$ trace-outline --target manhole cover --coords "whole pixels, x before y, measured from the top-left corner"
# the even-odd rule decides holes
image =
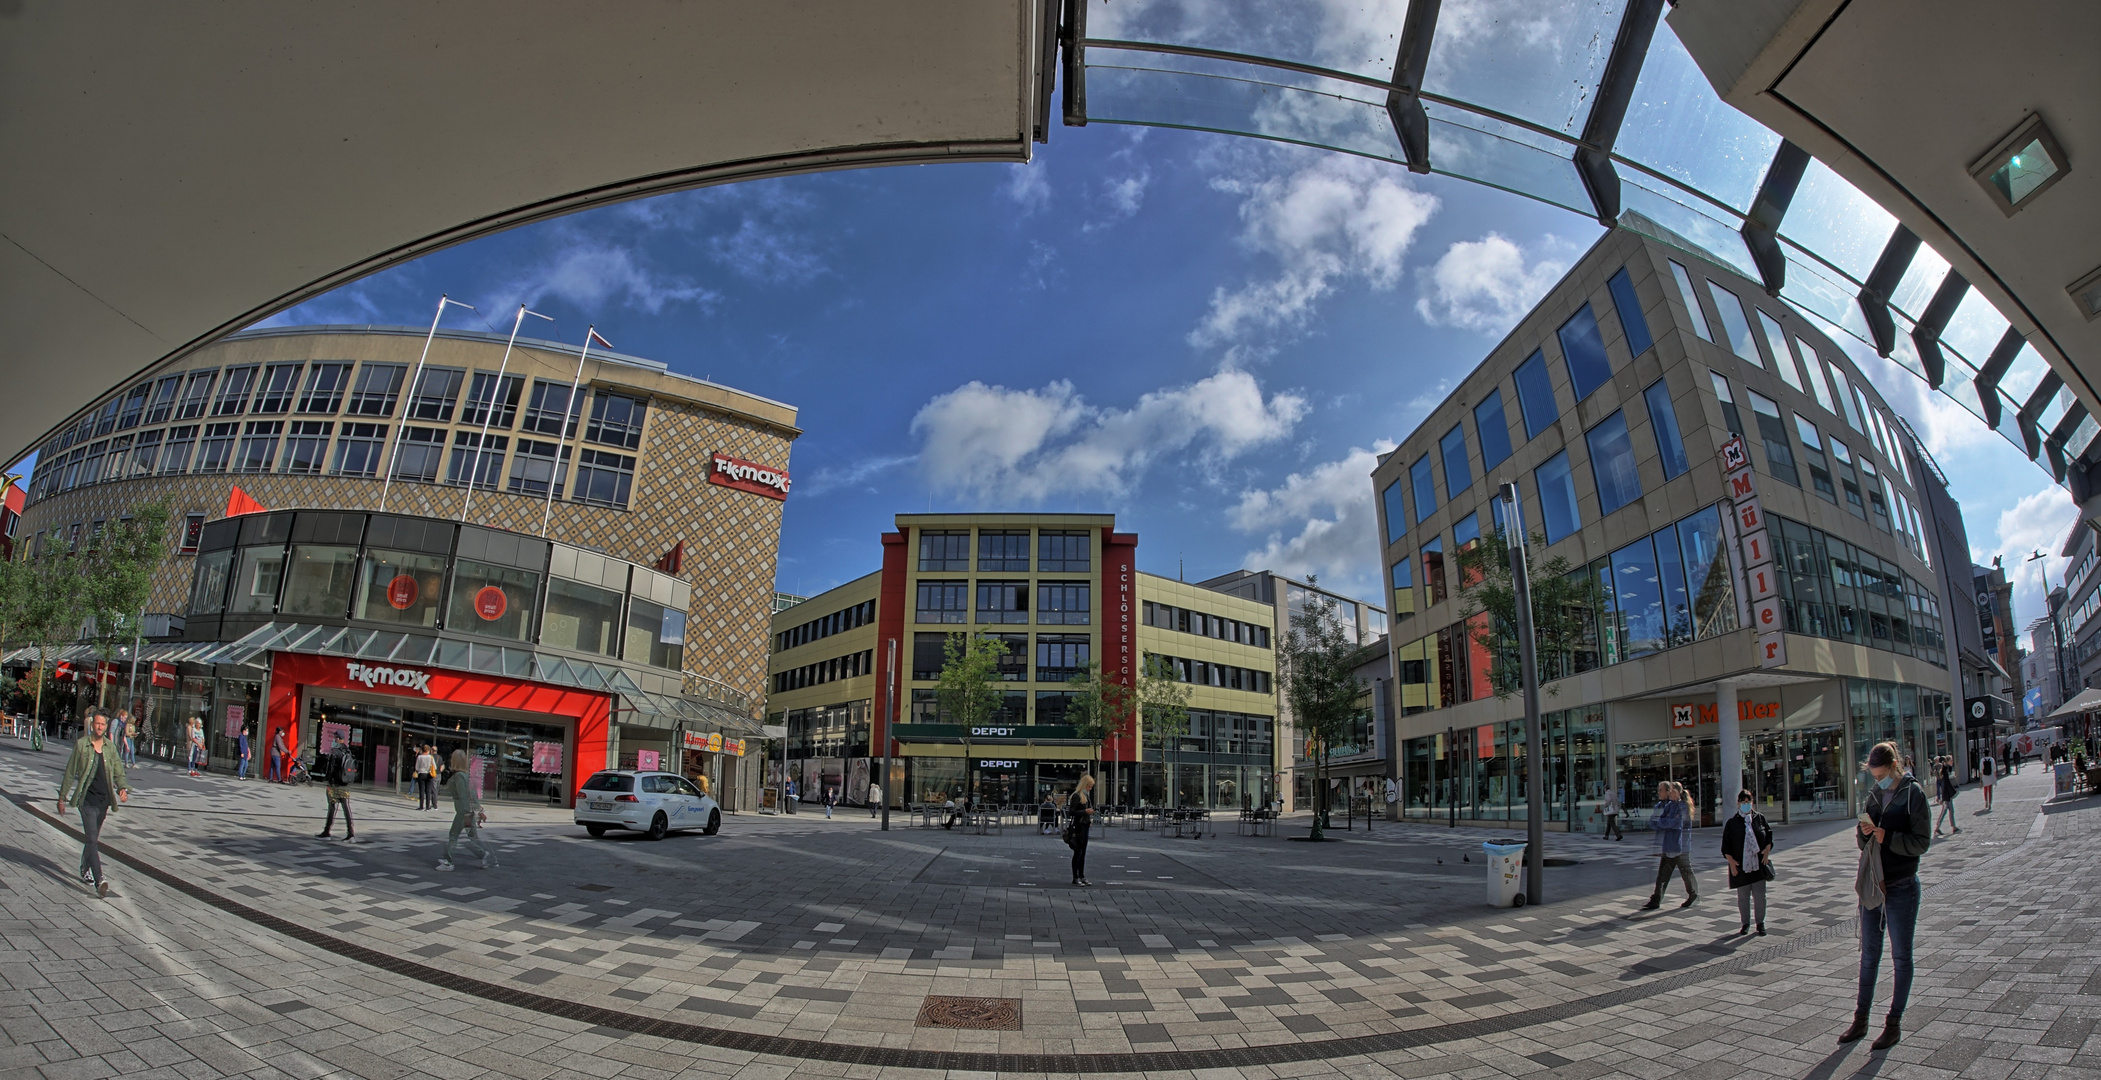
[[[914,1025],[920,1027],[983,1030],[1021,1030],[1021,1000],[1017,998],[958,997],[929,995],[924,1000]]]

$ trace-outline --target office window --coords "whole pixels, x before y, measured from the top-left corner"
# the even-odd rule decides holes
[[[935,582],[922,581],[918,584],[915,621],[921,623],[966,623],[968,614],[969,584],[961,581]]]
[[[1820,407],[1834,415],[1839,415],[1839,410],[1834,401],[1822,372],[1821,359],[1811,346],[1797,337],[1792,339],[1796,353],[1802,366],[1808,390],[1814,396]]]
[[[1394,622],[1413,617],[1416,609],[1415,585],[1411,558],[1403,558],[1391,565],[1390,572],[1391,600]]]
[[[287,435],[282,470],[289,474],[319,474],[323,469],[333,424],[326,421],[291,421]]]
[[[1447,599],[1448,587],[1445,571],[1445,556],[1443,551],[1442,536],[1433,537],[1420,548],[1419,556],[1422,578],[1423,601],[1425,608],[1440,603]]]
[[[252,412],[256,414],[280,414],[289,410],[292,405],[303,364],[270,364],[264,371],[255,395]]]
[[[199,434],[199,425],[181,425],[169,429],[167,439],[163,447],[159,469],[163,475],[178,474],[187,471],[194,446]]]
[[[1592,392],[1610,381],[1612,372],[1592,308],[1587,303],[1559,329],[1557,336],[1562,349],[1576,400],[1580,402]]]
[[[1803,463],[1807,466],[1815,493],[1836,504],[1837,498],[1832,476],[1827,464],[1817,427],[1799,414],[1794,414],[1797,434],[1803,446]]]
[[[1028,573],[1030,561],[1030,533],[1026,530],[997,530],[985,529],[978,532],[977,569],[981,572],[1006,573]]]
[[[496,488],[507,452],[508,436],[488,435],[485,444],[480,432],[461,430],[454,433],[453,447],[448,464],[447,484],[491,490]]]
[[[1687,471],[1689,465],[1668,387],[1664,380],[1659,380],[1645,390],[1644,395],[1665,478],[1669,480]]]
[[[161,424],[170,419],[179,396],[182,379],[178,375],[160,379],[154,386],[150,404],[146,412],[143,422],[147,424]]]
[[[1793,486],[1800,486],[1800,480],[1786,427],[1777,403],[1747,388],[1747,393],[1759,431],[1759,436],[1764,449],[1770,474],[1776,479]]]
[[[1029,583],[1025,581],[979,581],[976,585],[977,596],[976,621],[980,623],[1007,623],[1024,624],[1029,621],[1028,606]]]
[[[334,475],[372,477],[377,475],[388,430],[387,426],[369,423],[344,423],[336,443],[332,471]]]
[[[630,501],[636,457],[588,448],[579,448],[575,501],[626,509]]]
[[[318,363],[310,367],[297,411],[309,414],[333,415],[340,409],[352,365],[346,363]]]
[[[239,415],[245,410],[250,393],[253,389],[260,369],[253,365],[226,369],[210,414],[216,416],[226,416]]]
[[[601,391],[592,400],[590,421],[586,431],[586,441],[633,450],[638,448],[641,431],[646,413],[646,403],[630,396],[606,393]]]
[[[1044,624],[1088,625],[1091,621],[1091,586],[1079,583],[1043,583],[1038,585],[1037,608],[1037,623]]]
[[[1865,433],[1865,428],[1857,410],[1851,390],[1851,386],[1845,375],[1838,367],[1827,360],[1822,360],[1834,395],[1839,407],[1833,409],[1834,414],[1840,416],[1853,430]]]
[[[1787,338],[1779,323],[1760,307],[1756,312],[1762,334],[1775,369],[1789,387],[1800,393],[1804,388],[1800,379],[1795,360],[1788,350]]]
[[[1727,344],[1738,357],[1755,366],[1764,367],[1762,362],[1740,299],[1732,292],[1710,279],[1707,283],[1727,337]]]
[[[1528,439],[1536,437],[1550,427],[1558,417],[1558,407],[1542,351],[1536,351],[1516,369],[1513,376],[1520,410]]]
[[[1739,412],[1728,381],[1721,373],[1709,370],[1713,389],[1720,404],[1727,429],[1733,434],[1741,436],[1744,432]]]
[[[496,373],[476,371],[473,375],[461,413],[460,423],[479,427],[485,425],[493,429],[508,430],[514,425],[523,384],[522,376],[504,375],[499,386]]]
[[[1040,682],[1052,682],[1065,681],[1084,673],[1090,661],[1090,641],[1087,635],[1046,634],[1036,636],[1036,679]]]
[[[1715,340],[1705,318],[1704,312],[1697,299],[1689,274],[1683,266],[1673,260],[1669,262],[1673,278],[1689,316],[1694,331],[1700,339],[1711,342]]]
[[[1581,526],[1579,506],[1568,456],[1565,449],[1535,469],[1535,483],[1539,493],[1542,507],[1542,526],[1549,544],[1575,533]]]
[[[558,499],[563,496],[572,448],[552,442],[521,438],[512,458],[507,491],[534,497],[547,497],[551,482],[553,497]],[[559,467],[556,461],[559,450]]]
[[[1461,425],[1456,425],[1440,440],[1439,448],[1445,474],[1447,498],[1453,498],[1471,486],[1471,478],[1463,429]]]
[[[1426,454],[1412,465],[1410,471],[1416,524],[1426,520],[1438,505],[1435,492],[1430,459]]]
[[[1084,531],[1053,531],[1045,530],[1038,533],[1038,572],[1087,572],[1091,566],[1090,542],[1091,534]]]
[[[1511,455],[1512,451],[1508,427],[1498,390],[1490,389],[1486,398],[1475,406],[1474,413],[1479,441],[1483,457],[1484,472],[1493,468]]]
[[[1886,480],[1878,472],[1870,458],[1862,454],[1856,463],[1862,474],[1863,484],[1867,496],[1873,524],[1885,531],[1891,531],[1891,525]]]
[[[1653,345],[1653,339],[1645,319],[1637,294],[1626,269],[1622,268],[1608,281],[1608,288],[1624,332],[1630,355],[1639,356]]]
[[[151,389],[148,384],[142,383],[131,390],[124,396],[116,426],[117,430],[128,430],[139,425],[143,415],[148,395]]]
[[[451,423],[465,376],[464,369],[425,367],[417,379],[405,419]]]
[[[109,445],[107,441],[97,441],[87,448],[85,457],[77,478],[77,486],[87,486],[100,482],[103,478],[104,460],[108,453]]]
[[[442,428],[405,427],[402,433],[402,440],[396,447],[391,476],[397,480],[430,483],[436,483],[440,471],[446,433]]]
[[[1641,495],[1641,487],[1624,413],[1618,411],[1585,434],[1599,497],[1601,514],[1608,514],[1632,502]]]
[[[407,372],[407,365],[366,363],[359,370],[349,399],[347,412],[352,415],[371,416],[393,416]]]
[[[581,390],[576,400],[572,403],[570,385],[536,378],[519,431],[567,437],[575,434],[581,410]]]
[[[1853,468],[1854,460],[1849,446],[1835,437],[1827,439],[1827,445],[1835,464],[1834,469],[1845,497],[1846,509],[1865,520],[1865,504],[1859,482]]]
[[[270,473],[272,464],[277,464],[277,440],[284,435],[284,420],[248,420],[248,431],[242,432],[242,444],[233,457],[233,472],[238,473]]]
[[[1407,524],[1402,493],[1403,482],[1398,478],[1386,486],[1382,493],[1382,501],[1386,522],[1386,540],[1389,544],[1399,541],[1406,533]]]
[[[923,572],[967,572],[969,568],[969,532],[965,530],[950,531],[921,529],[919,533],[919,552],[918,569]]]
[[[119,411],[122,403],[119,397],[113,396],[105,402],[95,415],[94,420],[93,435],[99,436],[108,434],[116,428]]]
[[[219,422],[205,425],[199,453],[197,471],[201,473],[223,473],[227,470],[233,457],[239,426],[238,422]]]
[[[160,453],[164,432],[159,430],[152,430],[140,433],[133,451],[132,459],[127,477],[132,478],[140,478],[152,475],[156,469]]]

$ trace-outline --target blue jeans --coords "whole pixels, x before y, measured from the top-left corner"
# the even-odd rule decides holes
[[[1893,979],[1893,992],[1888,1017],[1892,1022],[1901,1019],[1906,1006],[1913,975],[1913,942],[1920,901],[1920,887],[1917,877],[1885,884],[1886,903],[1881,909],[1860,909],[1861,950],[1856,1011],[1864,1015],[1871,1007],[1886,933],[1889,941]]]

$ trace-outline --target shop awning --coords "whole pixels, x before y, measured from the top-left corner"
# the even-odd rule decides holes
[[[136,653],[142,675],[147,673],[146,665],[152,662],[232,663],[236,661],[215,661],[205,657],[218,651],[224,643],[216,642],[157,642],[143,644]],[[43,655],[48,662],[94,660],[100,659],[97,647],[89,642],[50,647]],[[33,664],[37,663],[39,650],[35,645],[12,650],[0,658],[0,665]],[[127,666],[131,660],[130,655],[120,653],[113,661]]]
[[[2091,688],[2085,690],[2047,716],[2052,719],[2093,711],[2101,711],[2101,688]]]

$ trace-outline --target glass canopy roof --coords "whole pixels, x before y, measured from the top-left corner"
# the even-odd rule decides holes
[[[2064,481],[2067,463],[2088,454],[2101,428],[1998,311],[1889,214],[1844,179],[1721,100],[1661,15],[1664,0],[1453,0],[1417,5],[1405,0],[1278,0],[1258,5],[1186,0],[1084,0],[1084,18],[1075,29],[1078,79],[1069,79],[1068,120],[1216,131],[1323,148],[1482,183],[1609,223],[1630,210],[1693,242],[1825,325],[1860,360],[1880,354],[1954,401]]]

